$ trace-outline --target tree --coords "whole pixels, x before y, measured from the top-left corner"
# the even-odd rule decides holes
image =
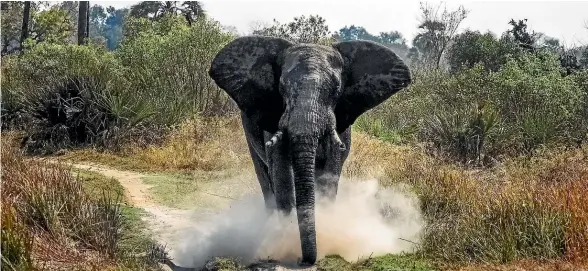
[[[490,32],[483,34],[478,31],[472,31],[468,30],[463,33],[456,35],[452,44],[447,51],[447,60],[449,65],[450,71],[454,73],[464,68],[473,68],[475,64],[480,63],[487,71],[498,71],[501,66],[506,63],[507,57],[511,52],[512,50],[508,43],[498,39]]]
[[[96,44],[101,44],[110,50],[113,50],[117,48],[123,39],[123,26],[129,10],[125,8],[121,9],[117,9],[111,6],[106,8],[99,5],[95,5],[90,8],[88,16],[89,16],[89,40]]]
[[[1,53],[2,56],[12,53],[16,51],[20,48],[20,43],[23,17],[23,10],[24,6],[22,2],[13,1],[15,2],[1,2],[2,6],[0,20],[1,32],[0,30],[2,48]]]
[[[348,27],[346,26],[342,28],[337,32],[333,36],[334,39],[339,41],[362,40],[367,40],[377,42],[388,47],[397,53],[401,58],[405,59],[408,53],[409,49],[403,36],[399,31],[382,32],[377,36],[370,33],[363,27],[359,26],[352,25]]]
[[[365,40],[375,41],[376,42],[381,42],[381,38],[370,34],[364,27],[352,25],[348,27],[346,26],[335,33],[334,37],[339,41]]]
[[[254,35],[259,35],[279,37],[298,43],[315,43],[328,44],[334,42],[333,38],[329,36],[329,30],[327,25],[325,19],[317,15],[311,15],[307,17],[303,15],[299,17],[295,17],[293,22],[282,24],[275,20],[273,25],[253,32]]]
[[[89,32],[88,29],[89,20],[88,22],[89,10],[89,1],[80,1],[79,9],[78,22],[78,45],[80,45],[87,44]]]
[[[381,32],[379,36],[380,42],[384,44],[406,44],[406,40],[400,32],[396,31],[391,31],[389,32]]]
[[[536,33],[533,31],[529,32],[527,23],[527,19],[520,20],[516,21],[512,18],[508,23],[513,27],[505,33],[520,47],[530,52],[534,52],[536,49],[536,44],[542,34]]]
[[[81,2],[79,1],[61,1],[54,5],[53,8],[56,8],[64,11],[70,19],[72,24],[73,29],[78,29],[79,15],[79,7]],[[70,39],[71,43],[77,43],[78,41],[78,35],[77,31],[75,31],[71,33]]]
[[[421,8],[422,15],[419,33],[415,37],[412,42],[414,49],[411,53],[411,57],[416,58],[426,68],[440,68],[440,64],[442,59],[443,54],[448,47],[462,21],[467,17],[468,11],[461,6],[456,10],[450,12],[445,6],[440,13],[441,5],[434,7],[421,3]]]
[[[178,1],[142,1],[137,4],[132,6],[130,10],[130,16],[138,18],[148,18],[156,20],[167,14],[181,15],[181,16],[185,17],[186,21],[189,26],[199,17],[205,16],[205,12],[201,3],[197,1],[185,1],[181,3]]]
[[[579,63],[583,69],[588,69],[588,46],[585,46],[580,59]]]
[[[25,41],[28,37],[29,31],[29,22],[30,18],[31,2],[29,1],[25,1],[24,5],[23,16],[22,27],[21,31],[20,48],[22,49]]]
[[[58,7],[53,7],[37,12],[31,14],[31,21],[30,40],[34,43],[47,42],[63,44],[70,43],[75,31],[74,23],[67,11]]]
[[[88,21],[88,33],[89,39],[92,43],[104,45],[106,48],[107,41],[104,35],[105,27],[105,23],[107,16],[106,10],[102,6],[98,5],[93,5],[90,9],[88,13],[89,18]]]
[[[560,41],[556,38],[548,37],[544,37],[542,44],[543,48],[551,52],[555,53],[559,53],[563,48],[563,47],[560,43]]]

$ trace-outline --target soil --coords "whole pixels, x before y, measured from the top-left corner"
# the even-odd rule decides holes
[[[184,229],[191,227],[195,227],[194,221],[198,221],[198,217],[203,217],[214,213],[214,209],[204,207],[204,206],[190,210],[178,209],[167,207],[157,203],[155,199],[150,195],[150,185],[146,184],[143,180],[147,175],[137,172],[118,170],[101,165],[92,163],[76,163],[71,165],[76,168],[93,171],[101,174],[109,178],[113,178],[119,181],[125,189],[125,193],[131,204],[144,210],[146,214],[143,218],[147,223],[149,229],[155,240],[166,246],[172,259],[174,256],[174,244],[178,243],[179,234]],[[215,192],[214,196],[209,197],[211,202],[202,205],[209,205],[219,203],[221,199],[229,200],[235,197],[235,192],[240,190],[244,193],[251,189],[251,183],[243,183],[244,188],[240,189],[235,187],[235,182],[228,182],[216,182]],[[251,270],[316,270],[316,268],[294,269],[288,268],[272,263],[261,263],[256,265]],[[167,266],[162,267],[167,270],[191,270],[193,269],[171,268]]]

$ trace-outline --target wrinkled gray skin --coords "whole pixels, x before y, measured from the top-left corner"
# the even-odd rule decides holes
[[[294,44],[280,38],[249,36],[235,39],[221,50],[213,60],[209,73],[218,86],[227,92],[241,110],[242,122],[250,152],[263,194],[266,206],[269,211],[276,209],[288,214],[296,207],[302,250],[302,265],[313,265],[317,256],[315,225],[315,190],[335,200],[342,166],[349,153],[351,124],[363,113],[381,103],[398,91],[412,83],[410,71],[397,55],[387,48],[372,42],[364,41],[341,42],[330,46],[310,44]]]

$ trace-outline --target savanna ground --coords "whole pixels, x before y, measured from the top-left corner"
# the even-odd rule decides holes
[[[208,17],[180,5],[138,5],[130,10],[91,8],[89,45],[74,45],[78,2],[65,2],[44,10],[32,4],[30,37],[18,48],[2,52],[2,267],[11,270],[157,270],[178,237],[177,232],[226,207],[245,194],[259,192],[235,107],[207,76],[207,69],[214,54],[235,36]],[[357,38],[374,40],[392,48],[410,64],[415,83],[360,118],[353,126],[351,153],[342,173],[346,179],[376,179],[382,188],[404,185],[416,195],[425,226],[415,246],[407,253],[374,255],[353,261],[334,255],[319,260],[318,270],[588,270],[588,48],[564,48],[555,41],[529,32],[525,21],[514,21],[501,37],[474,31],[454,31],[467,13],[462,9],[435,16],[424,7],[420,31],[410,47],[396,31],[373,36],[360,27],[345,27],[331,36],[321,16],[297,17],[294,24],[278,24],[259,29],[254,33],[284,37],[297,42],[327,43]],[[20,38],[23,2],[13,2],[2,13],[2,41]],[[206,264],[208,270],[239,270],[246,267],[233,258],[219,258]],[[166,13],[147,19],[149,9],[166,9],[182,7],[184,14]],[[447,26],[442,30],[432,27],[439,24]]]

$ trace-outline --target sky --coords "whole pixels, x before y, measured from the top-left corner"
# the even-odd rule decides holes
[[[224,25],[236,27],[239,32],[245,34],[250,32],[252,24],[259,22],[271,23],[275,19],[283,23],[290,22],[295,16],[317,14],[325,18],[330,31],[336,31],[345,26],[353,25],[362,26],[370,33],[374,34],[396,30],[401,32],[409,42],[416,34],[420,16],[419,1],[413,0],[353,0],[219,0],[206,0],[201,2],[210,16]],[[528,28],[536,32],[541,32],[551,37],[558,38],[563,45],[570,46],[588,44],[588,1],[471,1],[459,0],[461,1],[445,1],[448,8],[453,9],[462,4],[469,12],[467,18],[461,23],[460,30],[470,29],[484,32],[489,31],[499,35],[511,27],[507,24],[511,18],[517,19],[528,19]],[[112,5],[118,8],[130,6],[138,1],[90,1],[91,5],[98,4],[106,6]],[[440,1],[427,1],[435,6]]]

